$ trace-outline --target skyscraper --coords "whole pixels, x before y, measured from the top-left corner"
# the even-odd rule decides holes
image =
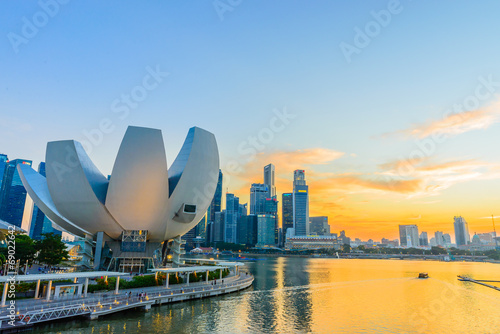
[[[38,240],[42,240],[42,234],[53,233],[60,236],[62,235],[62,232],[52,227],[52,223],[46,216],[38,207],[37,205],[34,205],[33,210],[32,219],[31,221],[29,234],[32,239]],[[45,177],[46,176],[45,169],[45,162],[40,162],[38,169],[39,174]]]
[[[267,185],[269,194],[268,197],[271,198],[276,196],[275,177],[275,166],[272,164],[270,164],[264,167],[264,184]]]
[[[317,217],[310,217],[310,234],[323,235],[330,235],[330,227],[328,223],[328,217],[326,216],[319,216]]]
[[[470,243],[470,237],[468,227],[468,225],[464,218],[460,216],[456,216],[455,218],[454,216],[454,226],[456,245],[459,246],[466,245]]]
[[[257,238],[257,246],[273,246],[276,244],[275,233],[275,215],[267,215],[263,214],[261,215],[257,215],[257,231],[258,229]]]
[[[420,245],[423,246],[428,246],[428,236],[427,232],[421,232],[419,240]]]
[[[257,215],[249,215],[245,216],[241,216],[238,222],[238,244],[244,244],[250,247],[254,247],[257,243],[258,226],[258,222]]]
[[[23,185],[16,167],[19,164],[33,165],[31,160],[16,159],[8,162],[5,164],[0,194],[0,219],[19,227],[22,225],[23,217],[26,201],[27,193]]]
[[[221,170],[219,170],[218,180],[215,193],[211,203],[209,207],[208,214],[209,212],[208,220],[212,222],[216,221],[215,220],[215,213],[217,212],[221,212],[222,192],[223,179],[223,175]]]
[[[239,202],[239,198],[233,194],[227,193],[226,196],[225,224],[225,232],[224,241],[230,243],[237,243],[237,223],[239,216],[240,209]]]
[[[419,245],[419,236],[418,229],[417,225],[399,225],[400,239],[400,243],[402,247],[418,247]]]
[[[282,196],[282,223],[283,235],[286,235],[287,232],[286,232],[288,228],[293,228],[293,193],[283,193]]]
[[[2,182],[5,169],[7,165],[8,159],[7,155],[3,154],[0,154],[0,191],[2,187]],[[0,200],[1,202],[1,198]]]
[[[212,230],[212,238],[211,238],[213,242],[223,242],[225,239],[225,209],[224,211],[215,213],[215,219],[213,223]]]
[[[305,174],[305,170],[294,170],[293,195],[293,224],[296,236],[307,236],[309,233],[309,207],[308,186],[306,185]]]
[[[435,240],[436,246],[444,246],[444,243],[443,232],[439,231],[436,231],[435,234]]]
[[[264,213],[264,204],[266,198],[268,198],[269,193],[268,186],[264,184],[256,183],[252,183],[250,191],[250,214],[260,214]]]

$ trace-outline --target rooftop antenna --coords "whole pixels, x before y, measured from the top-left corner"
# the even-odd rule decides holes
[[[494,217],[492,214],[492,220],[494,231],[494,235],[496,247],[497,251],[498,250],[500,249],[498,245],[498,241],[496,231],[494,219]]]

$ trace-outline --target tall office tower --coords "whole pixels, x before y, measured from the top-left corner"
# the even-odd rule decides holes
[[[419,240],[420,246],[428,246],[428,236],[427,232],[422,232],[420,235]]]
[[[209,216],[207,217],[208,221],[214,222],[215,220],[215,213],[217,212],[221,212],[222,195],[223,175],[221,170],[219,170],[218,180],[215,193],[211,203],[208,210]]]
[[[7,164],[8,160],[8,156],[4,154],[0,154],[0,188],[1,190],[3,176],[4,174],[5,168]]]
[[[30,166],[32,165],[32,161],[20,159],[16,159],[6,163],[0,193],[0,219],[19,227],[22,225],[27,197],[27,193],[23,185],[19,174],[16,168],[18,164],[25,164]]]
[[[419,245],[419,236],[418,229],[417,225],[399,225],[400,239],[400,243],[402,247],[418,247]]]
[[[196,226],[195,236],[198,237],[198,236],[203,238],[206,239],[207,235],[207,214],[205,214],[198,224]]]
[[[448,233],[444,234],[443,233],[444,246],[450,247],[448,246],[451,245],[451,238],[450,234],[446,234]]]
[[[33,208],[32,220],[31,221],[29,234],[32,239],[38,240],[42,240],[42,234],[53,233],[60,236],[62,235],[62,232],[52,227],[52,223],[38,207],[36,203]],[[45,169],[45,162],[40,162],[38,169],[39,174],[45,177],[46,176]]]
[[[212,242],[222,242],[224,241],[225,233],[225,209],[224,211],[215,213],[215,219],[213,223],[213,231],[212,229],[213,235]]]
[[[258,225],[257,215],[249,215],[245,216],[241,216],[238,222],[238,244],[244,244],[250,247],[254,247],[257,243]]]
[[[233,194],[227,193],[226,196],[225,224],[225,232],[224,241],[228,243],[237,243],[237,223],[239,216],[240,209],[239,204],[239,198]]]
[[[282,225],[283,235],[287,235],[287,229],[292,228],[293,228],[293,193],[283,193],[282,196]]]
[[[310,234],[321,235],[326,235],[324,236],[330,235],[330,227],[328,223],[328,217],[326,216],[319,216],[317,217],[310,217]]]
[[[267,185],[258,183],[254,183],[251,185],[250,194],[250,214],[259,214],[264,213],[263,210],[264,202],[267,197],[268,199],[268,189]]]
[[[275,215],[259,214],[257,217],[257,246],[276,246],[275,229]]]
[[[267,215],[271,215],[274,216],[275,222],[274,221],[275,235],[275,244],[279,244],[279,227],[278,206],[278,202],[275,196],[272,198],[267,198],[264,200],[263,213]]]
[[[309,233],[309,205],[308,186],[306,185],[305,174],[305,170],[294,170],[293,195],[293,225],[295,232],[295,236],[307,236]]]
[[[435,240],[436,246],[444,246],[444,243],[443,232],[437,231],[435,233]]]
[[[240,218],[242,216],[246,216],[248,213],[248,208],[247,210],[248,204],[246,203],[244,204],[239,204],[239,214]]]
[[[456,244],[457,246],[466,245],[470,243],[470,237],[468,227],[468,225],[464,218],[460,216],[456,216],[455,218],[454,216],[454,224],[455,238]]]
[[[268,191],[269,193],[268,197],[271,198],[276,196],[275,177],[275,166],[272,164],[270,164],[264,167],[264,185],[265,183],[268,187]]]

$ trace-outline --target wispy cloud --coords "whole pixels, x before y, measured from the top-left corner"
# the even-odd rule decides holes
[[[450,114],[443,118],[438,120],[434,120],[419,124],[416,124],[409,128],[399,131],[382,135],[385,137],[389,135],[400,134],[413,137],[424,138],[432,135],[449,136],[455,136],[469,131],[485,129],[500,121],[500,102],[498,101],[489,106],[481,109]]]

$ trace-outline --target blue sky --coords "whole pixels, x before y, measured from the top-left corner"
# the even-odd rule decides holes
[[[169,163],[175,158],[189,127],[195,125],[214,132],[218,139],[223,169],[230,160],[246,166],[245,175],[236,175],[228,186],[231,191],[242,191],[251,181],[258,182],[261,172],[256,164],[250,166],[237,147],[267,127],[274,116],[273,110],[286,110],[296,117],[264,147],[258,160],[274,162],[280,174],[280,161],[273,161],[273,153],[287,152],[293,161],[293,152],[326,152],[322,165],[297,158],[297,164],[281,168],[283,182],[291,178],[291,169],[304,167],[318,183],[347,173],[362,179],[350,180],[348,188],[340,181],[338,193],[328,192],[316,194],[325,198],[323,207],[312,207],[316,214],[329,205],[328,216],[340,227],[359,224],[361,230],[381,219],[376,209],[361,209],[358,203],[367,201],[376,206],[405,202],[400,215],[386,218],[392,224],[403,222],[406,216],[430,217],[421,224],[444,223],[444,218],[433,214],[441,209],[449,217],[454,211],[447,206],[422,209],[412,201],[416,197],[449,204],[471,192],[481,193],[486,185],[488,197],[495,196],[494,189],[500,185],[495,175],[499,160],[495,153],[500,138],[496,117],[477,129],[464,131],[442,144],[422,162],[426,168],[452,162],[479,161],[483,164],[467,167],[481,174],[477,179],[455,166],[452,172],[469,178],[467,183],[428,179],[411,193],[372,185],[383,173],[393,181],[432,177],[425,173],[396,177],[379,166],[407,157],[415,148],[415,137],[402,135],[405,130],[443,119],[445,111],[474,93],[480,77],[500,80],[498,32],[500,3],[491,0],[475,3],[463,1],[357,1],[220,1],[106,1],[69,2],[58,6],[57,13],[41,24],[34,36],[23,36],[23,25],[43,18],[41,3],[55,3],[51,1],[31,2],[0,2],[0,151],[12,158],[32,159],[37,163],[43,159],[47,141],[72,138],[85,141],[84,133],[98,128],[103,119],[110,120],[113,128],[89,153],[103,173],[110,173],[119,144],[127,126],[136,125],[163,129]],[[170,73],[122,120],[112,107],[113,102],[142,84],[148,68]],[[354,45],[356,27],[364,30],[374,19],[372,11],[388,10],[392,5],[399,9],[360,52],[347,61],[339,46],[342,42]],[[480,101],[480,108],[496,103],[494,95]],[[25,38],[25,43],[13,47],[13,34]],[[340,199],[345,197],[349,204],[336,211]],[[478,218],[481,214],[471,207],[470,220]],[[361,218],[348,213],[355,209],[364,212]],[[224,5],[232,10],[217,12]],[[438,185],[432,192],[428,185]]]

